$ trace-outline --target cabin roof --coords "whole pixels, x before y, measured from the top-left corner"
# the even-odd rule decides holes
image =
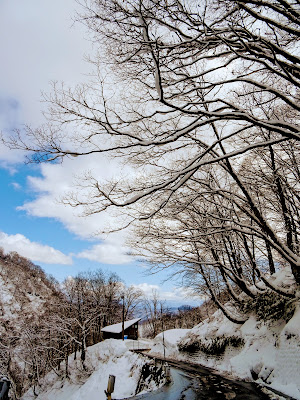
[[[105,327],[101,329],[102,332],[119,333],[123,332],[122,331],[122,322],[108,326]],[[127,320],[129,321],[124,321],[124,330],[128,328],[136,323],[142,319],[140,318],[135,318],[137,319]]]

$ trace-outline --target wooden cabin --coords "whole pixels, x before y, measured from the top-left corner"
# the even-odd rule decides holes
[[[115,324],[102,328],[101,330],[103,337],[103,339],[122,339],[122,322]],[[133,319],[128,321],[124,321],[124,337],[130,339],[137,340],[138,338],[138,322],[142,319],[140,318],[136,318],[138,319]]]

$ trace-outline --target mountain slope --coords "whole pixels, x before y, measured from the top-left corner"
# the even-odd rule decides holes
[[[60,295],[56,289],[54,283],[49,280],[41,269],[28,260],[15,253],[4,254],[0,249],[0,374],[7,375],[12,382],[12,386],[13,398],[18,398],[25,388],[30,385],[36,378],[34,371],[38,369],[38,374],[41,374],[44,367],[41,356],[41,351],[35,343],[39,343],[43,342],[39,338],[43,333],[40,329],[52,306],[57,303]]]

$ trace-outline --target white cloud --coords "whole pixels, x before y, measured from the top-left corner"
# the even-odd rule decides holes
[[[0,232],[0,245],[4,250],[6,252],[14,251],[18,252],[22,256],[28,258],[33,261],[46,263],[47,264],[61,264],[68,265],[72,264],[72,258],[55,249],[52,247],[35,242],[32,242],[22,234],[9,235],[3,232]]]
[[[0,167],[6,169],[12,174],[13,174],[18,171],[16,166],[21,163],[24,163],[25,159],[25,157],[24,153],[20,150],[11,150],[1,143],[0,144]],[[0,132],[1,130],[1,120],[0,122]]]
[[[84,258],[106,264],[125,264],[133,261],[133,258],[128,254],[129,250],[128,248],[127,252],[125,247],[119,246],[118,241],[119,240],[113,241],[111,237],[110,239],[103,242],[95,245],[90,248],[76,255],[76,256],[80,258]]]
[[[19,102],[26,122],[34,122],[41,119],[40,108],[41,110],[40,98],[41,90],[48,90],[50,80],[64,80],[70,83],[80,81],[89,68],[83,60],[85,52],[91,52],[92,48],[91,42],[85,40],[86,30],[81,23],[72,24],[78,6],[75,0],[45,0],[41,3],[34,0],[26,0],[26,2],[15,0],[0,0],[0,38],[6,38],[0,41],[0,52],[5,62],[1,67],[0,83],[2,94],[6,92],[8,97],[16,98]]]
[[[110,214],[107,212],[86,217],[82,217],[83,208],[75,208],[62,204],[61,199],[69,192],[78,190],[74,185],[75,176],[87,170],[92,172],[99,180],[105,180],[115,175],[119,169],[116,163],[103,156],[98,156],[94,156],[75,158],[77,159],[65,159],[62,164],[42,164],[40,168],[42,177],[28,177],[28,182],[32,191],[36,193],[36,199],[31,202],[28,202],[18,209],[26,211],[30,215],[40,217],[47,217],[54,218],[63,223],[68,230],[82,238],[89,238],[97,232],[109,227],[112,221]]]
[[[8,132],[10,132],[14,129],[19,126],[19,122],[20,105],[15,99],[7,97],[0,96],[0,131],[4,138],[9,135]],[[12,174],[17,170],[14,167],[14,165],[24,162],[25,158],[24,153],[18,150],[11,150],[1,143],[0,144],[0,166],[3,168],[9,169]],[[1,74],[0,76],[0,83],[1,81]]]
[[[137,289],[139,289],[144,293],[146,297],[150,297],[153,296],[153,292],[160,292],[160,287],[157,285],[150,284],[146,283],[140,283],[142,284],[137,284],[131,285]]]
[[[41,2],[34,0],[0,0],[0,53],[5,62],[1,64],[0,83],[1,90],[0,103],[0,130],[4,135],[9,135],[13,129],[21,128],[23,124],[37,126],[45,122],[42,111],[46,107],[41,101],[41,92],[47,92],[51,90],[50,81],[63,81],[68,85],[73,85],[88,79],[87,75],[90,70],[90,65],[84,61],[85,54],[93,53],[92,42],[85,39],[87,30],[81,23],[74,23],[75,12],[81,9],[75,0],[45,0]],[[7,168],[14,174],[13,165],[24,162],[25,157],[24,152],[8,149],[0,143],[0,167]]]
[[[133,260],[128,254],[129,249],[124,244],[125,240],[125,236],[124,232],[118,232],[107,236],[95,235],[98,232],[111,229],[116,226],[116,219],[108,212],[104,212],[99,214],[94,214],[86,217],[80,216],[83,210],[64,205],[60,200],[66,193],[76,189],[74,186],[74,176],[85,170],[90,170],[100,181],[104,181],[116,175],[120,169],[119,165],[114,161],[107,158],[108,157],[93,155],[95,156],[84,157],[73,159],[67,159],[61,164],[44,164],[40,166],[42,177],[29,177],[28,182],[32,192],[36,192],[36,199],[17,208],[24,211],[29,215],[37,217],[44,217],[53,218],[59,221],[71,232],[81,238],[102,241],[90,248],[80,253],[78,257],[109,264],[124,264]]]
[[[16,190],[21,190],[21,185],[17,182],[12,182],[11,184],[14,188]]]

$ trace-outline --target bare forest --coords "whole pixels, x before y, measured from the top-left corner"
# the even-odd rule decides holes
[[[0,259],[0,281],[2,289],[0,296],[0,374],[8,376],[12,383],[13,398],[19,398],[22,393],[31,386],[35,389],[40,385],[40,381],[48,371],[54,371],[61,379],[68,378],[68,356],[73,353],[74,358],[80,360],[80,373],[84,376],[89,374],[85,364],[86,348],[102,340],[101,329],[107,325],[122,321],[123,297],[124,301],[125,318],[131,319],[136,307],[142,299],[140,291],[131,287],[126,287],[117,275],[98,271],[82,274],[68,278],[60,285],[52,276],[47,276],[41,268],[16,253],[5,254],[1,250]]]

